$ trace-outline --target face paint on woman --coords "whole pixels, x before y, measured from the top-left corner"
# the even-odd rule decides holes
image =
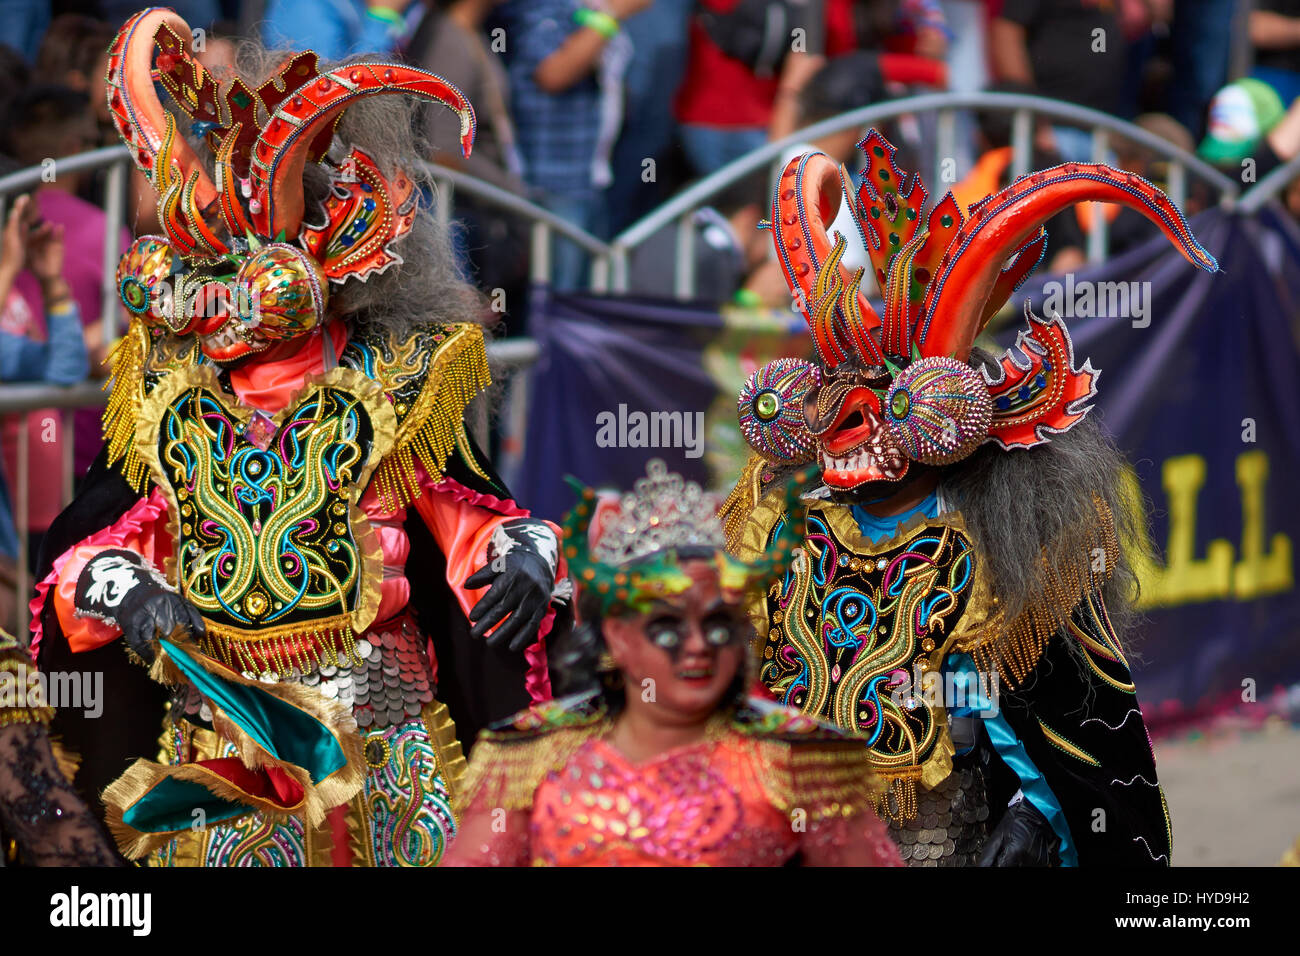
[[[716,566],[702,559],[685,562],[682,568],[695,584],[682,595],[656,600],[648,612],[632,617],[607,618],[603,625],[611,655],[623,672],[630,689],[654,690],[654,702],[683,717],[716,707],[741,670],[751,629],[743,606],[723,601]]]

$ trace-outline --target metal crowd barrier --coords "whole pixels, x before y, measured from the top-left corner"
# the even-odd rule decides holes
[[[1017,177],[1030,171],[1035,120],[1044,119],[1058,124],[1085,127],[1091,131],[1093,161],[1103,161],[1116,140],[1133,142],[1168,160],[1168,194],[1180,208],[1186,199],[1189,173],[1208,184],[1222,203],[1233,203],[1241,193],[1241,185],[1190,153],[1139,127],[1099,111],[1036,96],[1004,93],[938,93],[906,97],[870,105],[817,123],[749,153],[700,180],[610,240],[610,288],[617,293],[628,289],[628,262],[631,251],[665,227],[676,224],[677,238],[673,291],[678,298],[689,299],[695,294],[693,217],[696,211],[729,186],[756,170],[770,166],[789,148],[847,129],[868,127],[909,115],[933,115],[935,119],[927,177],[930,187],[930,202],[939,200],[950,184],[943,174],[944,163],[957,153],[957,117],[964,111],[1008,112],[1012,114],[1012,174]],[[1093,216],[1089,224],[1087,254],[1091,262],[1104,261],[1109,243],[1103,216]],[[958,181],[969,170],[957,170]]]

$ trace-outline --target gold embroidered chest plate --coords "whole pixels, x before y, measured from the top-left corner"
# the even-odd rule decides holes
[[[320,655],[333,658],[339,642],[350,650],[350,637],[370,624],[378,607],[382,561],[377,536],[356,505],[374,470],[392,445],[397,421],[379,385],[353,369],[339,368],[309,382],[284,410],[269,418],[242,407],[220,387],[212,367],[199,366],[168,377],[155,387],[146,402],[136,444],[169,501],[174,549],[169,575],[204,616],[213,650],[226,661],[253,669],[284,670]]]
[[[372,482],[383,507],[396,511],[422,493],[419,469],[436,481],[456,450],[470,469],[484,475],[470,452],[463,421],[466,404],[490,383],[482,328],[472,324],[417,327],[400,336],[381,329],[358,330],[348,341],[336,368],[307,380],[302,390],[272,417],[242,407],[191,338],[152,336],[136,321],[114,353],[113,389],[104,421],[110,463],[143,492],[151,479],[166,495],[176,550],[167,570],[209,622],[208,650],[228,663],[258,671],[310,666],[350,651],[352,637],[371,623],[377,610],[383,566],[378,539],[357,507],[363,493]]]
[[[952,747],[941,697],[930,682],[938,676],[944,653],[982,617],[987,603],[974,549],[956,514],[910,524],[890,540],[874,546],[863,538],[848,507],[829,503],[809,504],[805,539],[782,582],[772,587],[759,610],[764,633],[760,677],[781,702],[858,734],[868,741],[874,766],[883,776],[916,780],[931,786],[944,778],[951,768]]]

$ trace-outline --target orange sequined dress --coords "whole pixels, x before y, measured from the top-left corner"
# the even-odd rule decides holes
[[[613,724],[596,698],[570,699],[539,705],[480,737],[469,768],[463,829],[443,865],[659,866],[664,865],[777,866],[795,859],[807,865],[900,865],[898,851],[871,807],[877,789],[862,742],[794,711],[755,698],[715,717],[704,740],[637,763],[626,758],[605,739]]]

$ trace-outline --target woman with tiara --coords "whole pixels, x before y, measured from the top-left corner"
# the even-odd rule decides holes
[[[872,807],[879,794],[863,740],[746,692],[755,679],[750,657],[753,634],[745,609],[746,595],[772,575],[770,566],[743,565],[727,555],[713,498],[653,460],[647,475],[613,508],[587,488],[564,522],[564,549],[579,592],[582,623],[563,659],[572,695],[533,707],[481,734],[465,781],[463,831],[448,853],[447,865],[785,865],[900,865],[899,854]]]

